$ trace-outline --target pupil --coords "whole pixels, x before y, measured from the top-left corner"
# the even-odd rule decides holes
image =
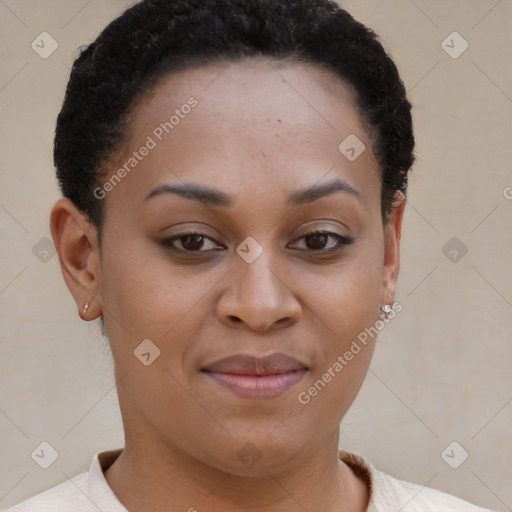
[[[317,234],[310,235],[308,236],[308,240],[313,240],[313,244],[307,244],[309,249],[322,249],[325,245],[327,237],[327,235],[326,234],[316,233]]]
[[[191,250],[197,250],[201,248],[203,244],[203,240],[204,238],[203,236],[195,235],[191,235],[184,237],[184,241],[182,241],[182,244],[186,249]],[[193,243],[195,239],[196,243]]]

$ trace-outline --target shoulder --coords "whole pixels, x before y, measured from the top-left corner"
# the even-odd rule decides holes
[[[374,469],[375,495],[375,501],[378,505],[377,512],[391,510],[398,505],[403,512],[490,512],[489,509],[476,506],[454,496],[435,489],[400,480]]]
[[[72,479],[59,484],[36,495],[8,509],[6,512],[56,512],[65,509],[70,512],[87,512],[91,511],[96,507],[87,499],[87,487],[88,473],[86,472],[75,476]]]
[[[403,512],[492,512],[491,510],[473,505],[459,498],[435,489],[397,479],[376,469],[366,458],[353,453],[340,451],[340,458],[354,469],[357,474],[366,473],[370,489],[371,497],[368,512],[389,512],[399,510]]]
[[[121,453],[122,449],[114,449],[96,453],[93,458],[88,472],[81,473],[66,481],[48,489],[12,507],[4,512],[95,512],[99,510],[111,512],[127,512],[126,508],[120,503],[110,488],[103,473]]]

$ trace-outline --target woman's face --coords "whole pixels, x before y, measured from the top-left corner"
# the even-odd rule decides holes
[[[331,72],[300,63],[279,64],[259,59],[238,63],[211,65],[167,76],[130,117],[130,138],[109,168],[112,186],[104,185],[104,219],[101,249],[91,252],[92,279],[87,288],[101,306],[115,363],[127,442],[182,452],[214,467],[240,475],[292,466],[337,438],[338,424],[359,391],[369,365],[375,339],[363,333],[379,320],[379,305],[393,302],[398,266],[398,247],[403,203],[395,210],[385,230],[381,222],[380,173],[369,136],[361,124],[351,91]],[[266,364],[237,358],[222,364],[216,361],[238,355],[260,358],[273,355]]]

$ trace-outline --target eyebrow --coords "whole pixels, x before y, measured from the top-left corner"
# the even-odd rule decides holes
[[[207,187],[193,183],[185,183],[183,184],[162,184],[151,191],[146,198],[145,201],[158,196],[166,194],[173,194],[188,199],[195,200],[211,204],[217,206],[227,207],[232,206],[234,202],[234,198],[214,188]],[[286,204],[295,206],[313,202],[336,192],[344,192],[360,200],[362,199],[360,192],[347,182],[339,178],[321,185],[315,185],[296,191],[288,196]]]

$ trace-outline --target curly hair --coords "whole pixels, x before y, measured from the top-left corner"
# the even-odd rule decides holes
[[[72,68],[62,108],[57,119],[54,143],[54,162],[60,189],[89,219],[100,235],[104,203],[93,194],[93,190],[103,182],[105,164],[128,136],[130,112],[144,94],[154,89],[160,79],[175,71],[222,61],[234,62],[255,56],[273,59],[288,59],[320,65],[332,71],[354,91],[359,112],[372,137],[373,150],[381,170],[381,210],[384,223],[392,208],[393,200],[398,190],[406,195],[408,173],[414,162],[414,139],[410,104],[396,66],[379,41],[377,34],[355,19],[332,0],[142,0],[125,11],[108,25],[91,44],[82,49]]]

